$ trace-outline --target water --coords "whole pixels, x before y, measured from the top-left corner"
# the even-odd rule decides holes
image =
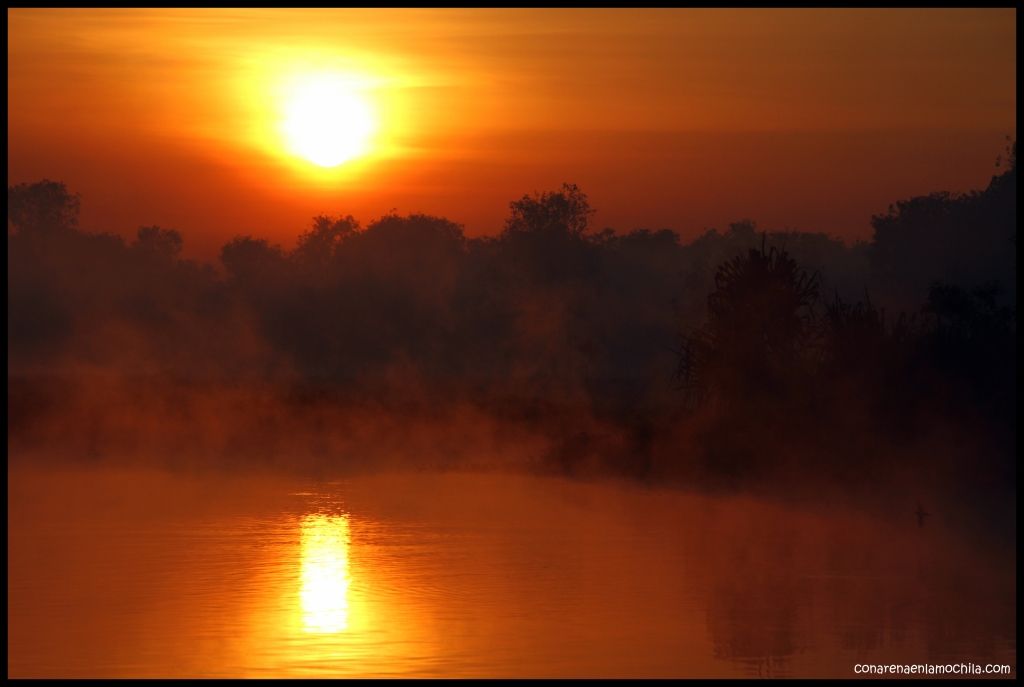
[[[827,517],[750,499],[696,496],[679,491],[496,475],[382,475],[334,481],[182,476],[107,470],[9,470],[8,671],[11,677],[556,676],[567,677],[852,676],[855,663],[1005,663],[1015,667],[1015,556],[986,558],[943,536],[941,518],[920,529],[909,512],[906,523],[878,522],[853,513],[830,512]]]

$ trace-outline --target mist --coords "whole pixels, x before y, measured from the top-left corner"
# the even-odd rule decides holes
[[[440,216],[388,214],[364,224],[350,215],[318,215],[290,249],[246,233],[223,245],[217,265],[181,258],[184,237],[172,228],[141,227],[134,241],[78,230],[81,199],[61,183],[48,180],[8,187],[8,442],[12,461],[147,464],[180,469],[285,470],[302,476],[399,469],[520,471],[792,498],[846,498],[885,510],[923,498],[963,514],[963,522],[1010,534],[1015,497],[1016,144],[984,190],[908,198],[872,218],[872,241],[850,245],[822,234],[764,230],[744,219],[684,244],[672,229],[598,230],[585,192],[571,184],[511,201],[505,225],[491,237],[466,238],[460,226]]]

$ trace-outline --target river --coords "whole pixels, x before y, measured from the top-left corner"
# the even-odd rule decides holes
[[[854,511],[821,512],[740,496],[710,496],[627,484],[492,474],[383,474],[323,480],[93,468],[9,469],[8,672],[10,677],[328,677],[332,676],[663,677],[796,676],[853,677],[856,663],[1005,663],[1015,667],[1015,554],[991,561],[950,540],[938,514],[920,528],[909,509],[905,521],[876,520]]]

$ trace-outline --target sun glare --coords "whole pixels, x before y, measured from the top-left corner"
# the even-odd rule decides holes
[[[344,78],[336,75],[317,75],[298,80],[286,96],[282,129],[288,149],[296,155],[323,168],[335,167],[369,152],[373,136],[377,128],[377,119],[369,100]]]
[[[345,631],[349,624],[349,568],[348,563],[349,525],[347,516],[329,516],[317,514],[305,516],[301,524],[301,587],[300,594],[304,629],[312,633],[335,633]]]

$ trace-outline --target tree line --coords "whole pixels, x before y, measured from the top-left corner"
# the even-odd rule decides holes
[[[817,232],[762,232],[748,219],[685,242],[671,229],[596,230],[588,197],[575,184],[513,200],[504,226],[494,236],[466,237],[461,226],[440,216],[387,214],[364,226],[351,215],[317,216],[291,249],[250,234],[240,234],[222,247],[217,266],[182,257],[183,235],[172,228],[141,227],[133,240],[79,229],[80,198],[59,182],[46,180],[8,187],[8,374],[23,378],[88,367],[213,384],[276,384],[289,399],[378,400],[420,404],[473,403],[518,421],[557,424],[560,438],[550,463],[566,471],[602,450],[599,442],[570,420],[581,414],[620,429],[627,447],[601,459],[617,470],[642,476],[675,471],[714,481],[753,479],[779,469],[826,472],[841,480],[878,470],[890,447],[939,425],[985,439],[991,452],[971,464],[995,480],[1015,475],[1016,144],[986,189],[961,194],[937,193],[902,201],[872,219],[873,237],[851,245]]]

